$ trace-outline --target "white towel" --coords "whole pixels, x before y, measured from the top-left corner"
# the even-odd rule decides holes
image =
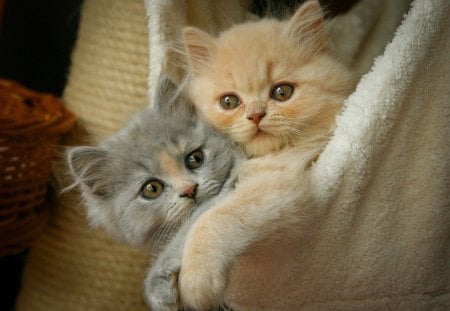
[[[365,73],[356,90],[346,101],[345,108],[338,118],[335,134],[313,169],[317,193],[322,201],[320,218],[309,228],[306,236],[292,236],[289,242],[262,246],[243,256],[232,271],[226,297],[227,303],[237,310],[387,310],[450,310],[450,41],[450,2],[446,0],[415,0],[409,9],[409,1],[374,1],[362,0],[348,15],[336,21],[336,31],[341,34],[336,45],[341,55],[361,73]],[[175,72],[177,63],[167,51],[167,45],[178,40],[181,27],[190,23],[215,33],[230,25],[219,21],[213,2],[199,0],[190,2],[180,1],[146,0],[149,20],[150,48],[150,62],[149,93],[155,86],[155,80],[161,71]],[[248,16],[239,1],[218,1],[234,13],[234,23],[243,20]]]

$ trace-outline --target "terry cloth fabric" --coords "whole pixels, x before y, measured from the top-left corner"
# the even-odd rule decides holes
[[[447,0],[415,0],[410,7],[410,1],[367,1],[363,0],[347,15],[335,21],[332,27],[339,55],[363,76],[356,90],[345,103],[345,108],[338,118],[335,134],[313,169],[317,195],[322,201],[318,218],[311,227],[299,228],[288,242],[261,245],[243,256],[233,269],[225,301],[235,310],[386,310],[444,310],[450,308],[450,206],[449,163],[450,61],[449,52],[450,26],[449,22],[450,4]],[[158,57],[150,58],[150,95],[153,78],[161,71],[172,72],[173,68],[170,54],[162,52],[164,47],[178,39],[180,29],[187,24],[195,24],[212,33],[218,31],[211,14],[197,15],[194,21],[189,19],[189,15],[180,15],[161,29],[160,21],[170,17],[173,12],[186,12],[186,3],[179,1],[166,2],[147,0],[149,22],[150,50],[158,51]],[[207,7],[213,11],[213,4],[207,1],[199,1],[187,5],[188,10]]]
[[[317,196],[322,199],[320,215],[312,227],[302,228],[304,236],[297,236],[295,243],[263,247],[244,257],[234,269],[226,302],[239,310],[450,310],[450,115],[450,33],[450,2],[416,0],[389,44],[375,61],[369,73],[363,76],[355,92],[346,101],[346,108],[338,118],[334,137],[323,152],[314,169]]]

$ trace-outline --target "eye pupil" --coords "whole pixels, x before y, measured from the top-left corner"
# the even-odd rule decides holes
[[[147,181],[144,185],[141,191],[141,194],[144,198],[149,199],[154,199],[160,196],[161,195],[164,188],[164,184],[161,181],[154,179],[153,180]]]
[[[285,93],[281,87],[277,87],[276,90],[276,91],[279,95],[284,97],[285,95]]]
[[[282,84],[275,86],[272,90],[272,92],[271,97],[277,101],[285,101],[289,99],[292,95],[294,90],[294,88],[292,85],[288,84]]]
[[[189,158],[189,162],[192,164],[198,163],[199,162],[199,158],[193,155],[192,154]]]
[[[220,98],[220,104],[224,109],[229,110],[237,108],[240,104],[240,102],[239,98],[235,95],[225,95]]]
[[[157,186],[155,186],[155,185],[151,183],[147,185],[146,190],[153,192],[157,192]]]
[[[195,169],[199,167],[203,164],[204,159],[204,155],[202,151],[201,150],[197,150],[188,154],[185,160],[185,166],[189,169]]]

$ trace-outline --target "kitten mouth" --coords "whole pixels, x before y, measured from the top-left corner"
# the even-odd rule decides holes
[[[270,133],[269,133],[265,130],[258,126],[257,125],[256,130],[253,136],[253,137],[264,136],[270,136]]]
[[[255,124],[251,127],[250,127],[252,134],[252,136],[255,136],[265,131],[259,126],[261,125],[257,125]]]
[[[247,142],[251,142],[256,143],[256,142],[263,143],[267,141],[268,140],[272,140],[274,137],[275,136],[265,129],[257,128],[255,132],[250,137]]]

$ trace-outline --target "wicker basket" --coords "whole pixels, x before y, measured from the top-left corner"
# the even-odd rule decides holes
[[[18,253],[29,247],[36,237],[45,226],[48,213],[48,203],[47,196],[52,164],[61,135],[69,131],[73,126],[75,119],[73,115],[65,109],[62,102],[57,98],[49,94],[38,93],[30,90],[13,81],[0,79],[0,256]]]

